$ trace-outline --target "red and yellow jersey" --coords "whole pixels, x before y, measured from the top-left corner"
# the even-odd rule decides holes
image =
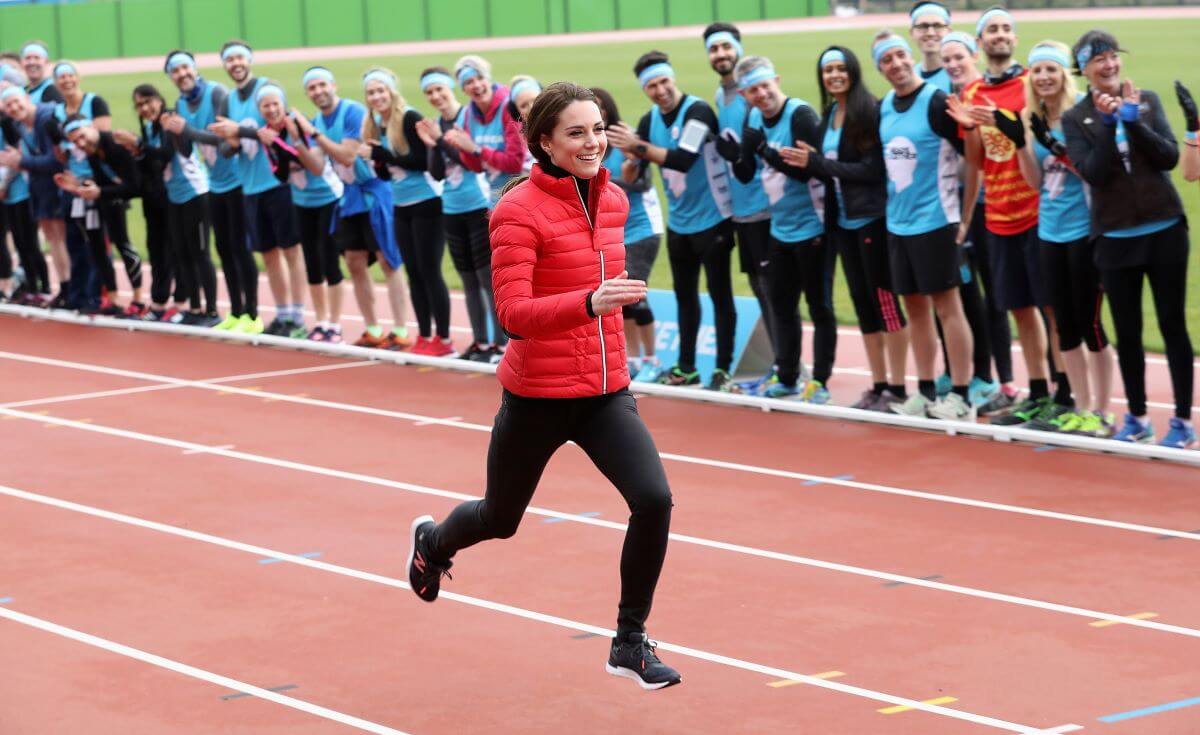
[[[1021,233],[1038,224],[1039,193],[1029,186],[1021,174],[1015,144],[999,130],[991,126],[984,126],[980,129],[984,150],[985,223],[987,230],[999,235],[1012,235]],[[1016,77],[997,85],[987,85],[982,78],[967,86],[961,96],[966,103],[985,104],[988,99],[997,107],[1020,115],[1025,103],[1025,91],[1024,80],[1029,71],[1025,71]]]

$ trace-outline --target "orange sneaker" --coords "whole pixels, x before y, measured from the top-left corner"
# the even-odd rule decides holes
[[[388,335],[381,334],[377,337],[373,336],[368,332],[364,331],[361,336],[354,344],[356,346],[381,349],[387,349]]]
[[[383,349],[395,351],[403,351],[408,349],[414,345],[413,341],[408,338],[402,338],[393,331],[388,333],[384,339]]]

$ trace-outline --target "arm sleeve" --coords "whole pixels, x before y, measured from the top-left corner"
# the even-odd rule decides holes
[[[1109,174],[1117,160],[1117,151],[1115,141],[1115,127],[1104,124],[1096,126],[1097,136],[1095,141],[1089,143],[1072,113],[1062,115],[1063,131],[1068,150],[1068,155],[1082,179],[1090,185],[1098,187],[1107,183]]]
[[[445,142],[439,139],[436,145],[427,149],[427,170],[434,179],[440,181],[444,180],[446,176],[446,160],[443,149]]]
[[[696,120],[706,125],[714,136],[718,133],[718,125],[716,116],[712,109],[703,101],[692,104],[685,114],[682,123],[686,125],[687,121]],[[666,158],[662,165],[667,168],[679,171],[688,171],[700,154],[692,153],[677,148],[667,152]]]
[[[533,273],[537,260],[540,235],[535,229],[527,225],[514,210],[519,206],[501,202],[491,216],[490,239],[492,253],[492,275],[497,315],[500,323],[507,333],[525,338],[537,338],[560,333],[585,325],[591,321],[587,308],[587,300],[591,289],[583,288],[551,296],[535,298],[533,294]]]
[[[761,132],[755,130],[750,127],[747,120],[743,125],[741,133],[741,153],[738,161],[730,165],[736,179],[744,184],[748,184],[753,178],[758,166],[758,157],[755,149],[756,137],[761,135]]]
[[[823,156],[815,156],[810,159],[810,168],[814,175],[830,178],[835,177],[843,181],[865,184],[882,183],[886,180],[886,171],[882,154],[882,146],[877,139],[864,151],[860,151],[860,160],[853,162],[827,159]],[[877,110],[875,115],[861,123],[873,130],[878,130]],[[847,133],[843,129],[843,137]],[[820,150],[821,146],[814,146]]]
[[[64,100],[61,93],[55,85],[52,84],[44,90],[41,100],[42,103],[52,103],[63,102]]]
[[[500,113],[503,117],[503,123],[505,147],[504,152],[481,146],[480,158],[492,167],[500,171],[511,174],[520,174],[524,165],[526,149],[525,143],[521,130],[521,124],[510,116],[506,105]]]
[[[405,154],[393,156],[397,165],[408,170],[417,171],[424,171],[428,169],[428,153],[425,145],[418,134],[416,128],[416,124],[422,117],[419,112],[411,108],[405,112],[402,122],[403,134],[408,144],[409,152]]]
[[[1136,148],[1157,171],[1170,171],[1177,165],[1180,157],[1178,146],[1158,96],[1149,92],[1143,92],[1149,105],[1151,117],[1149,124],[1141,121],[1124,123],[1131,147]]]
[[[958,123],[951,118],[948,113],[947,95],[939,89],[931,99],[928,112],[929,116],[928,120],[931,127],[938,136],[951,143],[960,155],[964,152],[963,139],[960,135]]]
[[[106,116],[111,117],[111,113],[106,101],[98,95],[93,98],[92,110],[93,118],[106,117]]]
[[[648,112],[640,119],[636,129],[637,135],[640,140],[648,142],[650,137],[651,113]],[[649,169],[650,162],[642,158],[641,163],[641,168],[643,172]]]
[[[137,167],[131,154],[123,148],[114,143],[105,150],[107,163],[117,174],[120,180],[99,186],[102,200],[127,199],[138,197],[140,190],[140,180],[137,171]]]
[[[155,146],[149,142],[144,133],[144,127],[141,139],[141,150],[144,157],[164,163],[170,162],[173,154],[171,149],[166,145]],[[163,140],[167,141],[164,135]]]
[[[806,105],[801,105],[794,110],[789,123],[793,140],[802,140],[817,149],[816,140],[819,121],[814,110]],[[813,174],[806,168],[794,167],[784,162],[777,151],[768,147],[763,154],[763,158],[766,163],[790,178],[806,182]]]

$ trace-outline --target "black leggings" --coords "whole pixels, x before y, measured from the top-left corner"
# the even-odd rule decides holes
[[[1013,382],[1011,326],[1007,312],[998,308],[995,300],[988,248],[989,238],[986,231],[984,205],[978,201],[968,236],[973,246],[965,249],[968,263],[981,288],[984,300],[984,318],[986,322],[987,343],[999,382],[1007,384]],[[990,374],[990,370],[980,372],[981,377]],[[977,348],[976,356],[980,355]]]
[[[330,231],[330,226],[338,205],[336,201],[319,207],[296,207],[302,249],[305,262],[308,284],[314,286],[324,283],[335,287],[343,281],[339,250]]]
[[[217,308],[215,269],[211,259],[209,243],[207,194],[196,196],[184,204],[168,204],[168,220],[172,245],[178,266],[176,277],[184,280],[191,309],[198,312],[201,308],[199,292],[203,290],[205,313],[216,314]]]
[[[908,324],[900,301],[891,290],[890,281],[886,226],[883,218],[879,218],[855,230],[849,231],[836,226],[828,230],[831,248],[835,245],[837,254],[841,257],[842,267],[861,332],[865,335],[883,332],[890,333],[902,330]]]
[[[258,268],[245,229],[245,219],[242,189],[238,187],[226,192],[210,194],[211,219],[216,247],[220,259],[231,306],[231,313],[237,315],[247,314],[253,318],[257,317]]]
[[[550,457],[568,440],[576,443],[623,496],[631,512],[620,561],[621,590],[617,622],[618,636],[644,629],[666,552],[670,525],[672,497],[654,441],[638,413],[635,399],[627,389],[603,396],[569,399],[524,398],[505,391],[495,420],[487,457],[487,483],[484,499],[460,503],[430,534],[431,549],[436,556],[448,560],[458,551],[488,539],[511,537],[516,531]]]
[[[0,209],[0,279],[7,279],[13,277],[13,262],[5,235],[8,229],[7,207]],[[9,295],[0,291],[0,296],[5,296]]]
[[[1053,308],[1053,315],[1058,334],[1059,348],[1064,352],[1078,348],[1082,344],[1086,344],[1089,351],[1096,352],[1107,346],[1108,342],[1101,319],[1103,294],[1100,288],[1099,276],[1093,261],[1094,251],[1092,238],[1086,237],[1070,243],[1041,242],[1040,255],[1043,275]]]
[[[1193,353],[1185,317],[1185,298],[1187,283],[1187,266],[1185,261],[1181,263],[1152,264],[1118,269],[1102,269],[1100,273],[1105,293],[1108,297],[1114,324],[1120,370],[1130,413],[1138,417],[1146,415],[1145,354],[1143,345],[1142,286],[1145,279],[1149,280],[1160,331],[1166,346],[1166,353],[1174,397],[1176,417],[1187,420],[1191,417],[1193,385]]]
[[[732,361],[736,320],[736,311],[731,282],[730,262],[733,243],[731,222],[727,220],[711,228],[692,234],[681,234],[668,229],[667,248],[677,303],[680,345],[678,367],[687,374],[695,370],[696,343],[701,322],[701,306],[699,290],[700,271],[702,266],[706,277],[708,292],[713,304],[717,347],[716,368],[729,372]]]
[[[140,256],[133,247],[128,233],[127,218],[128,205],[124,200],[100,204],[102,218],[109,242],[119,253],[122,259],[126,274],[133,289],[139,289],[142,284],[142,261]]]
[[[765,219],[752,222],[734,222],[733,226],[736,234],[738,251],[742,270],[746,275],[753,294],[757,300],[770,343],[774,346],[775,334],[775,317],[770,305],[768,252],[769,250],[771,219]]]
[[[48,267],[45,257],[40,248],[36,223],[34,219],[30,199],[20,203],[5,205],[5,216],[8,228],[12,235],[21,266],[25,273],[26,289],[31,292],[42,294],[49,293],[50,289]]]
[[[436,323],[438,336],[448,340],[450,332],[450,295],[441,270],[445,246],[441,197],[434,197],[424,201],[394,208],[395,235],[410,282],[411,298],[417,319],[420,336],[429,338],[432,334],[432,323]]]
[[[991,331],[987,306],[978,282],[978,272],[971,268],[969,261],[964,266],[964,277],[958,289],[965,319],[972,336],[973,352],[973,376],[985,382],[992,383],[991,365],[992,361]],[[935,315],[935,325],[940,343],[946,373],[950,373],[950,362],[943,328],[940,318]]]
[[[827,385],[832,373],[837,344],[837,327],[832,300],[832,273],[836,251],[827,244],[825,236],[812,239],[795,243],[784,243],[772,237],[770,245],[770,295],[776,323],[776,353],[780,381],[787,386],[795,386],[800,373],[802,333],[798,310],[801,295],[805,297],[810,318],[814,324],[813,379]]]
[[[143,197],[142,208],[146,229],[146,243],[151,269],[151,279],[150,298],[152,303],[165,305],[172,295],[172,286],[174,282],[174,302],[181,303],[189,297],[182,280],[177,275],[180,269],[174,247],[172,247],[168,224],[167,204],[165,199]]]
[[[444,216],[445,235],[452,262],[463,283],[464,296],[474,342],[481,344],[493,343],[502,346],[507,344],[508,338],[499,323],[495,308],[490,262],[490,248],[486,208]],[[490,313],[492,328],[492,337],[489,341],[488,317]]]

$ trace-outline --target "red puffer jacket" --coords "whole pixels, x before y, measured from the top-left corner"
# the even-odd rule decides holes
[[[624,269],[623,231],[628,212],[628,200],[603,167],[589,185],[589,205],[586,210],[574,177],[554,178],[534,164],[529,179],[506,193],[490,216],[493,282],[498,319],[512,338],[497,372],[504,388],[517,395],[540,398],[571,398],[595,396],[620,390],[630,384],[621,310],[602,317],[588,315],[586,300],[604,278],[618,277]]]

